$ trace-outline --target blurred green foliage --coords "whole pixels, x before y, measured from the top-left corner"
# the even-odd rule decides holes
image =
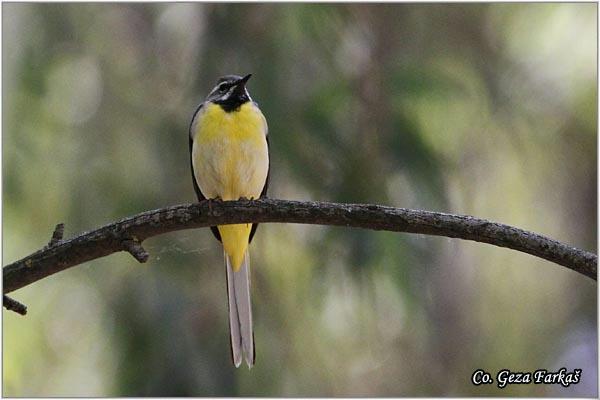
[[[254,73],[249,89],[270,122],[272,197],[374,203],[475,215],[532,230],[596,252],[597,155],[596,4],[365,5],[303,4],[3,4],[3,264],[9,263],[45,245],[56,222],[65,222],[67,237],[151,208],[195,201],[189,168],[187,130],[193,111],[220,75]],[[597,395],[597,284],[562,267],[512,251],[450,239],[325,227],[271,224],[261,226],[252,247],[257,365],[252,370],[232,368],[229,352],[225,279],[220,247],[207,230],[186,231],[150,239],[145,243],[152,259],[143,266],[124,253],[73,268],[15,292],[15,297],[30,306],[27,318],[3,312],[3,395],[8,396],[342,396]],[[475,387],[469,382],[473,371],[557,369],[561,366],[584,369],[582,383],[564,390],[555,386],[516,385],[500,391],[495,385]]]

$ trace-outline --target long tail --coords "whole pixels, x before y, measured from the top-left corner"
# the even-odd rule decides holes
[[[227,273],[228,301],[229,307],[229,318],[231,345],[233,362],[236,367],[239,367],[244,357],[249,368],[254,365],[255,357],[255,353],[251,305],[250,296],[250,271],[249,254],[246,249],[241,265],[236,272],[232,266],[231,259],[225,251],[225,258]]]

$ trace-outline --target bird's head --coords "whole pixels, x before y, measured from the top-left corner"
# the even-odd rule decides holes
[[[211,91],[206,100],[219,105],[227,112],[236,110],[243,104],[251,100],[250,96],[246,88],[246,84],[252,75],[249,74],[243,77],[235,75],[227,75],[218,79],[217,84],[213,90]]]

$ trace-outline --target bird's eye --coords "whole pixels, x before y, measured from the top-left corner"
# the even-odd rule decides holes
[[[222,92],[226,90],[227,88],[227,83],[224,82],[222,83],[218,86],[218,90]]]

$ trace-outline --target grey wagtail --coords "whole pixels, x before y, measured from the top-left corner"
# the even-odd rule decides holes
[[[266,119],[255,102],[250,97],[246,85],[251,76],[228,75],[219,78],[217,84],[204,101],[197,108],[192,119],[189,130],[190,156],[194,187],[199,200],[209,199],[236,200],[243,198],[252,200],[265,196],[267,191],[269,167],[268,130]],[[231,348],[233,361],[236,367],[240,366],[243,356],[250,368],[254,364],[255,355],[250,294],[250,267],[248,247],[256,231],[258,224],[236,224],[211,227],[214,236],[223,244],[227,281]]]

